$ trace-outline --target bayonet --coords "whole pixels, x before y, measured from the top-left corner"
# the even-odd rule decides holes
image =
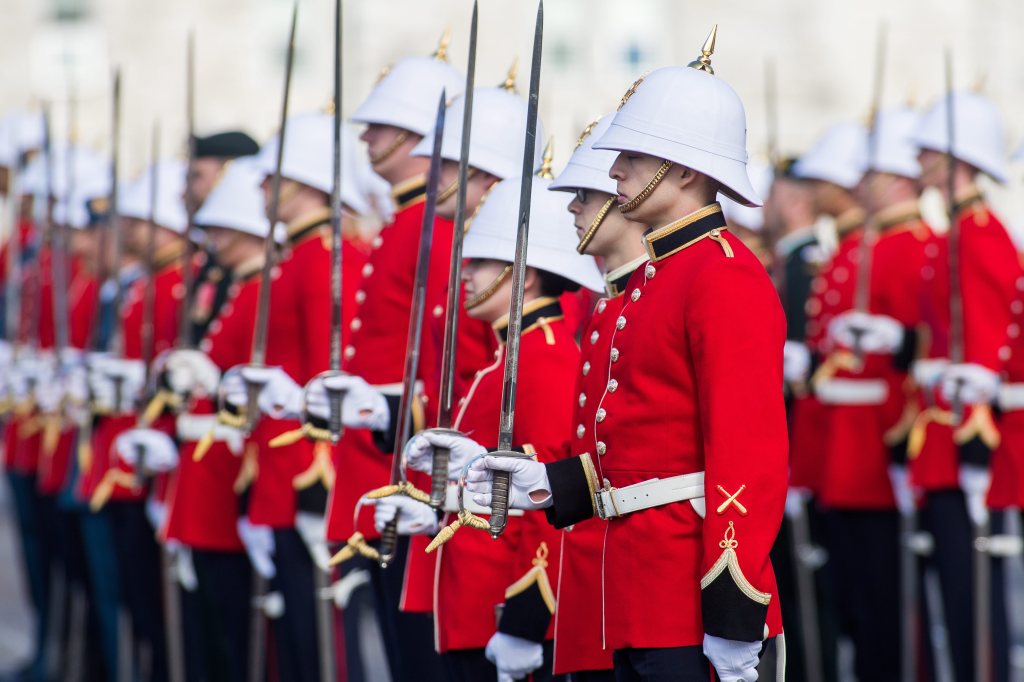
[[[426,292],[435,220],[441,160],[441,150],[446,110],[446,94],[443,90],[438,101],[431,157],[427,180],[427,191],[418,252],[409,322],[402,390],[397,414],[394,418],[397,428],[391,465],[390,485],[397,486],[405,482],[405,474],[402,465],[402,449],[412,432],[412,409],[420,356],[424,310],[426,303]],[[387,567],[394,558],[397,546],[397,513],[381,533],[380,557],[379,561],[382,568]]]
[[[281,172],[286,141],[286,125],[288,117],[290,92],[294,59],[298,4],[297,0],[293,6],[286,58],[284,90],[281,106],[279,133],[274,172],[271,183],[271,193],[268,211],[268,230],[265,240],[264,262],[259,283],[257,309],[249,367],[265,367],[272,280],[272,274],[277,258],[277,249],[274,235],[279,216],[282,177]],[[251,433],[259,417],[258,397],[263,385],[246,380],[247,390],[247,400],[245,411],[244,432]]]
[[[455,380],[458,322],[461,308],[462,274],[462,255],[466,220],[465,211],[473,102],[474,96],[478,14],[478,3],[474,0],[472,15],[465,87],[460,152],[457,182],[457,199],[453,230],[452,246],[448,286],[437,425],[438,429],[451,430],[453,419],[454,386]],[[430,502],[432,507],[439,508],[443,505],[448,487],[448,469],[451,451],[447,448],[437,448],[433,451]]]
[[[528,99],[528,108],[522,170],[515,257],[512,273],[512,295],[510,305],[497,450],[494,456],[522,457],[522,453],[512,452],[512,439],[515,411],[517,382],[527,255],[536,143],[543,32],[543,0],[540,0],[537,11]],[[511,473],[503,471],[493,471],[492,501],[489,527],[492,538],[497,539],[507,526]]]

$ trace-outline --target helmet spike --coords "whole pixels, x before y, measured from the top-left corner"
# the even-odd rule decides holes
[[[514,59],[501,86],[504,89],[509,92],[517,92],[516,82],[519,59],[517,55]]]
[[[448,62],[448,50],[451,38],[451,28],[446,28],[439,41],[438,46],[432,56],[439,61]]]
[[[715,24],[708,35],[701,49],[701,56],[688,64],[688,67],[714,75],[714,71],[711,65],[710,59],[714,52],[717,35],[717,24]]]
[[[542,159],[542,163],[540,169],[537,173],[538,177],[549,180],[554,180],[553,169],[553,160],[554,156],[553,141],[553,135],[548,140],[543,152]]]

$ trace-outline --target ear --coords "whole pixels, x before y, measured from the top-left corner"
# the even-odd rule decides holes
[[[535,297],[540,295],[541,279],[536,269],[531,267],[527,267],[525,272],[524,281],[524,294],[531,294]]]

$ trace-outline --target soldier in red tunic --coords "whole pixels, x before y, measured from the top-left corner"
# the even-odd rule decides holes
[[[643,238],[649,261],[631,276],[612,333],[607,377],[596,394],[583,396],[599,408],[592,424],[579,424],[572,435],[580,441],[592,431],[595,451],[547,465],[529,460],[486,457],[470,466],[466,487],[477,504],[489,505],[491,469],[512,470],[511,506],[547,510],[550,522],[561,528],[597,516],[606,521],[602,591],[604,644],[611,651],[618,679],[706,680],[714,668],[727,680],[754,680],[762,644],[782,632],[769,553],[779,528],[786,492],[786,433],[781,360],[786,328],[779,300],[761,262],[728,231],[715,197],[721,191],[750,206],[759,202],[746,173],[745,112],[737,94],[710,72],[711,36],[694,68],[668,67],[653,72],[630,88],[607,133],[594,146],[620,152],[610,172],[617,183],[617,203],[627,217],[653,227]],[[597,329],[583,344],[601,342]]]
[[[568,165],[551,186],[552,190],[576,192],[568,210],[573,214],[578,238],[577,251],[599,257],[604,268],[605,296],[599,299],[583,338],[598,334],[598,343],[585,343],[581,350],[581,367],[587,369],[577,376],[577,393],[572,424],[595,423],[606,414],[597,401],[586,397],[598,395],[609,372],[611,339],[629,278],[647,259],[642,237],[647,225],[629,220],[615,205],[617,183],[609,177],[609,170],[617,155],[611,151],[594,149],[593,144],[609,129],[613,116],[609,113],[586,128]],[[581,682],[598,682],[614,680],[611,652],[604,647],[601,625],[601,564],[606,526],[597,519],[588,519],[565,529],[561,537],[558,604],[555,616],[553,671],[556,675],[570,673]],[[595,435],[589,431],[582,439],[571,437],[571,457],[596,449]]]
[[[552,653],[554,590],[558,568],[559,535],[537,512],[510,519],[506,532],[495,542],[479,531],[466,530],[437,552],[434,595],[435,642],[453,681],[487,679],[497,673],[517,680],[540,668],[550,674]],[[528,253],[513,446],[547,463],[566,458],[579,349],[562,316],[558,297],[583,285],[596,290],[602,283],[592,257],[577,255],[565,196],[547,191],[551,182],[542,176],[533,179],[530,244]],[[471,317],[491,323],[500,344],[491,364],[477,372],[467,394],[461,398],[454,426],[463,436],[429,430],[409,441],[404,452],[411,470],[429,472],[434,445],[451,447],[450,477],[458,477],[468,460],[496,447],[511,278],[504,274],[513,263],[520,181],[513,178],[497,183],[475,219],[464,244],[466,307]],[[398,496],[377,502],[375,520],[381,527],[399,512],[400,532],[433,533],[439,527],[433,510],[424,503]],[[549,609],[541,609],[531,623],[515,628],[503,618],[495,627],[496,607],[533,588]],[[470,504],[470,512],[485,514],[489,511]],[[452,513],[443,522],[454,521]]]
[[[924,184],[947,194],[951,173],[959,240],[959,292],[951,291],[949,239],[942,235],[926,248],[924,317],[931,341],[914,373],[922,389],[924,407],[911,432],[908,452],[912,484],[923,491],[919,514],[921,525],[936,542],[930,563],[937,569],[942,588],[944,612],[956,679],[973,679],[974,660],[972,575],[972,525],[981,526],[987,519],[985,500],[990,484],[989,457],[1000,441],[990,405],[996,396],[1001,349],[1011,342],[1010,332],[1014,297],[1021,268],[1014,246],[1000,220],[990,210],[975,182],[983,174],[1000,183],[1006,180],[1006,147],[1003,121],[992,102],[976,92],[954,92],[953,96],[954,118],[954,165],[948,164],[947,98],[940,98],[923,116],[915,135]],[[962,329],[954,332],[951,321],[951,296],[962,299]],[[994,660],[1005,663],[1006,653],[995,642]],[[953,419],[953,403],[962,405],[959,423]],[[957,350],[963,354],[956,364],[949,364],[950,354]],[[962,334],[959,349],[953,348],[954,333]]]

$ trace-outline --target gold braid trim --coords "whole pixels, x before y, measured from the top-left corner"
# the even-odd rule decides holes
[[[211,428],[198,442],[192,456],[193,462],[201,462],[212,446],[215,441],[215,428]]]
[[[285,447],[296,443],[305,438],[318,443],[332,441],[331,432],[327,429],[317,427],[308,422],[301,424],[300,428],[282,433],[270,440],[268,444],[270,448],[274,448]]]
[[[635,197],[626,203],[620,206],[621,213],[628,213],[636,209],[645,201],[661,182],[674,164],[671,161],[665,160],[648,185]]]
[[[41,448],[41,453],[47,458],[52,458],[57,449],[62,431],[62,422],[61,417],[57,414],[46,414],[39,417],[41,424],[42,435]]]
[[[459,181],[457,177],[456,179],[438,193],[436,200],[438,204],[442,203],[453,196],[459,190]],[[467,182],[476,175],[477,170],[476,168],[467,168]]]
[[[164,389],[160,389],[156,393],[153,398],[147,405],[140,418],[143,425],[147,426],[151,424],[169,407],[178,407],[181,403],[180,398],[171,391]]]
[[[114,468],[106,472],[90,499],[89,504],[91,512],[98,512],[104,507],[111,497],[117,486],[129,489],[136,493],[140,490],[138,478],[132,473],[118,468]]]
[[[244,428],[246,424],[246,418],[244,414],[235,414],[225,410],[220,410],[217,414],[218,423],[240,430]]]
[[[508,600],[524,592],[531,587],[536,584],[551,615],[555,610],[555,596],[547,574],[548,559],[549,550],[546,542],[542,541],[532,562],[533,566],[526,574],[506,589],[504,598]]]
[[[377,155],[371,155],[370,159],[371,165],[376,165],[381,163],[386,160],[395,153],[408,138],[409,132],[403,129],[395,138],[390,145]]]
[[[314,457],[309,468],[294,478],[292,483],[295,490],[305,490],[319,482],[323,482],[324,488],[330,491],[333,487],[336,479],[336,475],[331,457],[331,447],[328,443],[319,442],[314,445]]]
[[[363,496],[368,499],[379,499],[397,495],[403,495],[423,503],[429,504],[430,498],[429,494],[421,491],[407,481],[403,481],[397,484],[389,485],[371,491]]]
[[[583,256],[587,248],[615,202],[616,197],[612,196],[606,202],[595,217],[591,224],[581,238],[576,248],[577,252]]]
[[[954,431],[954,442],[958,445],[964,445],[977,436],[990,450],[995,450],[1001,442],[1001,435],[994,421],[990,406],[986,404],[982,404],[973,407],[967,420]]]
[[[357,531],[347,540],[345,546],[332,557],[329,562],[329,566],[336,566],[358,555],[365,557],[375,562],[379,562],[380,558],[380,554],[377,550],[367,543],[362,533]]]
[[[493,296],[511,274],[513,269],[513,264],[508,264],[489,286],[487,286],[484,290],[471,298],[466,300],[463,307],[468,311],[478,306]]]
[[[91,420],[86,420],[86,423],[81,426],[78,434],[78,438],[76,455],[79,468],[83,475],[87,473],[91,470],[93,459],[93,452],[91,443],[92,431],[92,425]]]
[[[428,545],[425,550],[429,555],[452,539],[457,530],[462,527],[467,526],[480,530],[489,530],[489,523],[485,520],[477,516],[466,510],[462,510],[457,514],[457,519],[447,526],[442,529]]]
[[[951,412],[937,407],[929,407],[920,413],[915,420],[908,436],[907,454],[909,459],[915,459],[919,456],[923,449],[926,438],[928,425],[932,422],[947,426],[953,426],[953,416]]]
[[[831,353],[816,371],[810,380],[811,385],[815,387],[822,382],[832,378],[838,371],[843,370],[854,372],[859,369],[859,364],[856,357],[852,352],[845,350],[841,350]]]
[[[248,443],[243,458],[238,474],[233,484],[233,491],[237,494],[242,494],[251,484],[256,478],[258,474],[258,446],[254,443]]]
[[[743,594],[756,603],[766,606],[770,603],[772,594],[759,591],[750,584],[741,570],[736,552],[739,543],[735,538],[735,531],[734,522],[730,521],[723,540],[719,542],[719,546],[724,550],[713,566],[701,580],[701,590],[706,589],[724,570],[728,569],[731,577]]]

